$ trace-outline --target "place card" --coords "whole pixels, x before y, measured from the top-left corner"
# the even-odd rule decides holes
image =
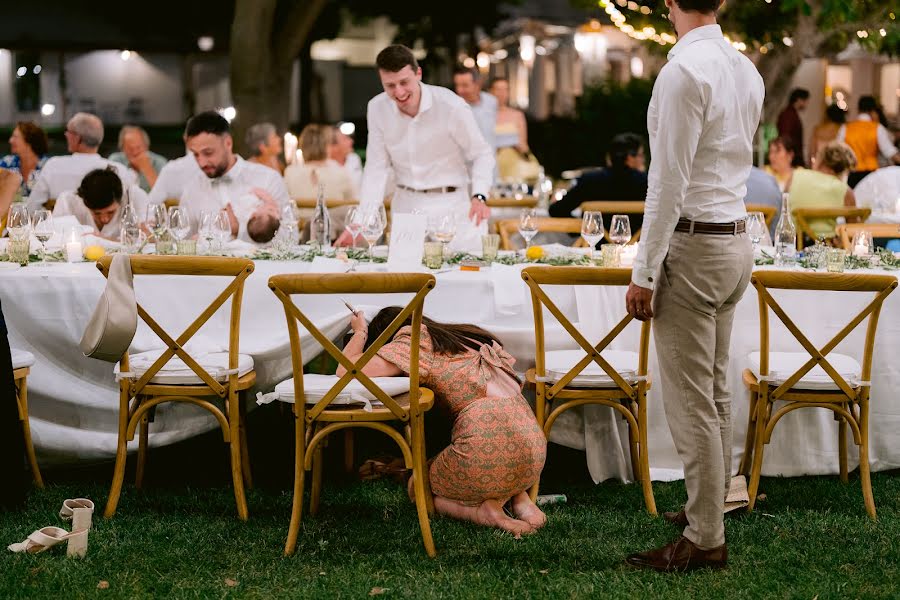
[[[421,271],[427,224],[426,216],[421,214],[393,214],[387,263],[388,271]]]

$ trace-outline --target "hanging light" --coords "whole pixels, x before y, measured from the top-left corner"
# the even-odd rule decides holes
[[[533,65],[536,53],[535,49],[536,43],[535,37],[531,35],[525,34],[520,37],[519,44],[519,52],[522,60],[529,68]]]

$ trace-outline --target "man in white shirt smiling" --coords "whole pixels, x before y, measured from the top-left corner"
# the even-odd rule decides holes
[[[52,157],[46,162],[28,199],[29,210],[39,209],[49,199],[55,199],[63,192],[76,190],[86,174],[96,169],[104,169],[111,165],[117,170],[124,187],[137,183],[136,175],[124,165],[107,160],[99,155],[98,151],[104,135],[103,123],[97,116],[87,113],[76,113],[67,123],[65,134],[68,149],[71,155]]]
[[[715,16],[722,0],[665,0],[669,15],[679,37],[655,83],[647,115],[652,155],[641,241],[626,299],[627,311],[640,320],[652,319],[667,418],[675,445],[683,462],[688,499],[683,512],[666,514],[667,520],[685,526],[683,537],[662,548],[628,556],[629,565],[666,571],[686,571],[701,567],[721,568],[727,565],[723,510],[731,472],[731,445],[730,398],[727,383],[728,353],[735,307],[747,287],[753,266],[751,243],[745,231],[744,189],[752,163],[752,143],[759,121],[765,90],[762,79],[752,63],[725,41]]]
[[[480,235],[486,232],[490,210],[485,203],[493,180],[495,161],[492,148],[485,140],[468,105],[450,90],[421,83],[422,72],[411,50],[403,45],[392,45],[381,51],[375,60],[384,91],[368,103],[367,118],[369,131],[364,174],[360,197],[361,208],[368,209],[382,203],[390,172],[396,177],[396,189],[391,206],[392,213],[408,213],[417,210],[429,215],[452,213],[456,219],[457,231],[451,247],[457,249],[481,249]],[[350,236],[344,233],[338,243],[350,244]]]

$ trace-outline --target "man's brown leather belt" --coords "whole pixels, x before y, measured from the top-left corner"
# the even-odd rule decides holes
[[[451,193],[455,191],[460,188],[453,186],[448,186],[425,189],[417,189],[406,186],[401,184],[397,184],[397,188],[416,193],[433,194]]]
[[[708,223],[693,221],[683,218],[678,221],[675,231],[696,234],[731,235],[737,235],[746,231],[746,220],[740,220],[729,223]]]

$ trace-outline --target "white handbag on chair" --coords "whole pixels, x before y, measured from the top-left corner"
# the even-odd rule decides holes
[[[79,347],[86,356],[110,362],[118,362],[128,349],[136,332],[138,319],[136,298],[133,286],[133,277],[129,255],[116,254],[110,264],[106,287],[84,331]]]

